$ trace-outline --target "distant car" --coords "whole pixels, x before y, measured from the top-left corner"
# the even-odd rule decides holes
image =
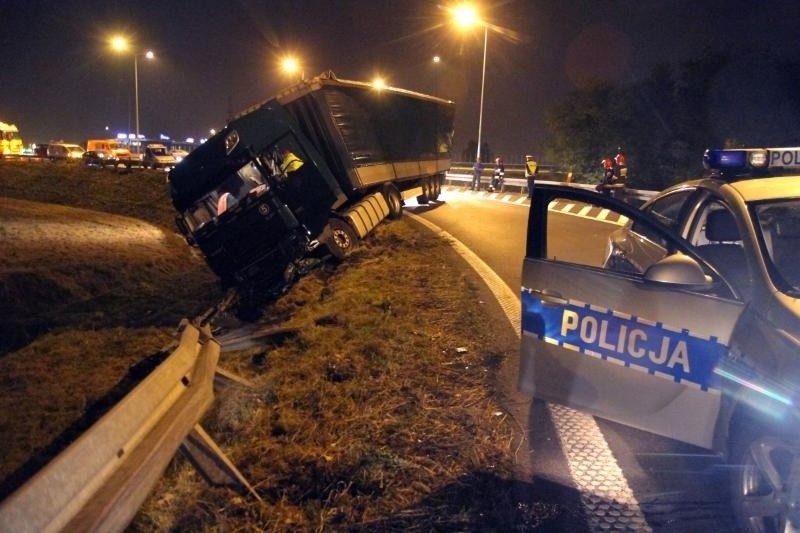
[[[116,166],[116,160],[112,157],[108,158],[106,152],[93,150],[87,150],[82,155],[82,164],[87,167],[95,167],[102,168],[108,166]]]
[[[34,154],[33,154],[35,157],[46,158],[47,154],[48,144],[44,143],[40,144],[36,144],[34,147]]]
[[[149,144],[145,149],[142,160],[142,163],[145,168],[159,169],[157,168],[167,169],[172,168],[176,163],[176,159],[172,154],[168,152],[166,146],[159,144]]]
[[[667,188],[638,209],[623,202],[578,188],[543,184],[534,194],[522,283],[522,335],[519,387],[543,400],[559,403],[614,421],[719,452],[730,463],[732,508],[745,531],[791,531],[800,526],[800,445],[800,230],[800,148],[707,150],[704,161],[711,175]],[[558,206],[578,206],[580,215],[566,216]]]
[[[175,159],[176,164],[181,162],[189,153],[188,151],[181,149],[174,149],[170,151],[170,153]]]
[[[81,159],[85,150],[80,146],[76,144],[60,143],[50,143],[46,148],[47,157],[52,161],[76,161]]]

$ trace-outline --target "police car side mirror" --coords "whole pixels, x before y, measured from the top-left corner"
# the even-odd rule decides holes
[[[675,253],[664,258],[649,267],[644,274],[644,279],[649,283],[677,288],[703,289],[711,287],[713,279],[704,273],[702,268],[697,261],[682,253]]]

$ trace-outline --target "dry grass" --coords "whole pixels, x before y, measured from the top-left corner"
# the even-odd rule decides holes
[[[0,335],[0,480],[0,496],[6,494],[73,439],[107,407],[111,390],[128,376],[129,368],[163,347],[172,337],[181,318],[199,313],[220,297],[213,275],[171,227],[172,212],[162,174],[95,171],[55,164],[0,163]],[[130,217],[145,200],[153,204],[145,220]]]
[[[280,343],[224,354],[220,364],[256,382],[256,389],[236,391],[219,399],[218,407],[205,423],[264,499],[263,505],[247,497],[233,497],[228,489],[208,488],[182,464],[171,471],[134,523],[136,530],[195,529],[267,530],[362,529],[438,529],[513,528],[533,519],[517,510],[516,485],[511,479],[512,427],[494,393],[495,371],[516,345],[508,325],[488,320],[481,287],[445,243],[406,220],[380,226],[347,263],[332,271],[321,270],[301,280],[289,293],[265,311],[265,321],[299,329],[299,334]]]
[[[297,334],[223,355],[219,364],[256,382],[254,390],[234,389],[219,398],[203,424],[254,485],[264,503],[224,488],[208,487],[183,459],[175,459],[132,525],[131,530],[229,530],[234,531],[527,529],[543,522],[551,511],[520,507],[519,484],[512,480],[512,425],[496,397],[495,382],[497,367],[518,348],[511,328],[487,308],[493,306],[482,284],[447,244],[405,219],[379,226],[346,263],[313,271],[263,312],[262,323],[297,328]],[[78,261],[74,253],[59,257],[69,265],[61,270],[45,246],[0,265],[0,281],[8,286],[9,272],[22,265],[36,272],[37,284],[47,279],[58,291],[39,290],[37,300],[48,294],[61,294],[59,308],[76,312],[56,313],[49,320],[60,327],[0,360],[0,380],[6,408],[16,397],[31,396],[22,413],[0,419],[4,473],[33,451],[47,449],[48,439],[75,428],[67,423],[120,380],[127,367],[168,340],[171,329],[140,319],[143,308],[162,309],[168,305],[202,312],[204,303],[196,294],[208,293],[209,279],[203,266],[171,232],[171,208],[152,206],[138,221],[101,217],[103,223],[122,224],[109,231],[116,236],[122,227],[140,237],[154,230],[164,232],[164,241],[144,239],[141,254],[124,249],[93,248],[94,258]],[[68,200],[50,192],[55,178],[31,174],[11,179],[0,165],[0,196],[52,201],[129,216],[152,202],[166,202],[166,192],[143,199],[164,175],[148,173],[75,172],[62,179],[88,191],[97,204],[72,191]],[[51,208],[44,211],[57,217],[101,225],[95,213]],[[12,218],[28,217],[29,226],[42,226],[36,206],[28,206]],[[107,292],[138,293],[130,312]],[[175,276],[187,276],[180,292],[161,293],[157,287],[174,286]],[[6,435],[19,426],[32,437]],[[178,267],[164,259],[174,254],[181,256]],[[0,233],[3,242],[15,237]],[[78,273],[91,266],[91,275]],[[43,252],[43,260],[30,259]]]

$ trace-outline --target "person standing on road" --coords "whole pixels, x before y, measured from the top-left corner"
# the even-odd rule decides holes
[[[489,189],[492,193],[496,190],[503,193],[504,185],[504,165],[503,161],[501,157],[497,157],[495,160],[495,166],[491,183]]]
[[[481,180],[481,174],[483,169],[483,165],[481,161],[480,157],[477,157],[472,167],[473,171],[473,175],[472,182],[470,189],[473,190],[480,190]]]
[[[532,155],[526,155],[525,157],[526,161],[525,166],[525,175],[527,182],[528,198],[533,198],[533,192],[535,183],[535,179],[538,173],[538,165]]]

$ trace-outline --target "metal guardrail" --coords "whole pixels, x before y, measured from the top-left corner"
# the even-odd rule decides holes
[[[626,198],[636,201],[638,203],[643,203],[657,193],[657,191],[632,189],[625,189],[624,194]],[[446,175],[445,179],[448,184],[455,185],[466,185],[472,182],[472,174],[470,174],[448,171]],[[523,178],[512,178],[506,177],[504,180],[505,187],[510,187],[519,190],[516,192],[525,192],[527,189],[527,180]],[[573,183],[568,184],[574,187],[595,190],[597,184]],[[557,181],[537,178],[536,183],[549,184],[567,184],[563,181]],[[489,184],[491,179],[491,175],[481,175],[481,184]],[[508,176],[508,171],[505,175]]]
[[[184,452],[207,479],[213,482],[233,484],[248,490],[258,498],[252,488],[197,423],[213,402],[213,386],[221,345],[213,339],[208,326],[198,329],[184,321],[179,345],[160,365],[85,433],[21,487],[0,503],[0,532],[122,530],[129,524],[179,448]]]

